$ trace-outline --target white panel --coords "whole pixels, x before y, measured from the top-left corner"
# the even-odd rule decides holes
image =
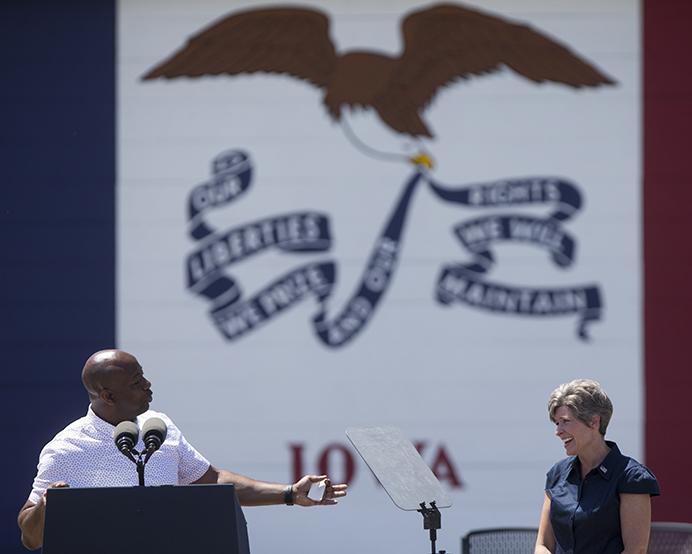
[[[364,330],[342,348],[329,348],[317,339],[312,323],[318,304],[312,296],[234,342],[225,340],[208,316],[209,301],[186,290],[185,259],[198,245],[187,233],[187,203],[193,187],[209,179],[211,160],[227,149],[249,152],[254,171],[250,189],[230,205],[204,213],[206,221],[220,231],[289,212],[317,211],[328,215],[333,241],[327,252],[292,254],[271,249],[227,268],[248,297],[300,265],[334,260],[339,274],[326,310],[329,318],[340,312],[357,287],[373,246],[413,169],[409,164],[372,158],[355,148],[337,123],[328,118],[318,88],[285,76],[258,75],[141,82],[140,77],[210,22],[247,6],[229,1],[148,1],[120,1],[118,32],[118,345],[138,356],[155,391],[154,409],[165,411],[213,464],[266,480],[288,482],[293,478],[294,445],[300,445],[305,472],[317,472],[317,460],[332,446],[329,466],[335,480],[344,476],[342,444],[356,462],[349,497],[334,508],[308,510],[280,507],[246,509],[254,552],[318,552],[421,551],[430,548],[418,514],[401,512],[393,505],[349,445],[343,431],[349,426],[398,425],[413,441],[424,441],[423,458],[436,468],[455,505],[444,512],[439,546],[455,552],[460,534],[482,526],[537,526],[545,472],[563,453],[545,413],[546,398],[557,384],[579,377],[598,378],[614,400],[615,413],[609,434],[629,456],[642,457],[640,178],[640,65],[639,4],[631,1],[503,0],[482,3],[483,9],[544,31],[616,78],[618,86],[576,91],[560,85],[532,83],[508,71],[456,83],[441,91],[423,115],[436,137],[425,144],[437,162],[431,177],[449,187],[527,176],[558,176],[573,182],[583,197],[583,207],[560,227],[576,241],[576,261],[565,269],[554,264],[545,248],[514,242],[491,244],[496,260],[484,279],[516,287],[599,287],[604,305],[602,320],[589,325],[590,342],[576,337],[578,314],[542,318],[493,313],[460,303],[444,306],[434,298],[438,276],[444,265],[471,262],[472,255],[453,234],[453,227],[476,217],[506,214],[543,217],[554,209],[550,204],[480,208],[441,201],[423,181],[414,194],[403,233],[399,263],[387,292]],[[395,0],[374,2],[307,2],[331,15],[331,35],[339,52],[363,48],[398,55],[400,18],[418,4]],[[350,118],[354,131],[381,149],[403,152],[410,141],[383,128],[370,110]],[[440,455],[444,455],[463,485],[454,488]]]

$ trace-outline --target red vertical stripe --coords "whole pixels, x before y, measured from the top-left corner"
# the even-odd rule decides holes
[[[644,307],[646,418],[646,462],[656,474],[662,486],[662,496],[654,501],[653,520],[692,521],[692,139],[692,2],[688,0],[644,0],[644,214]]]

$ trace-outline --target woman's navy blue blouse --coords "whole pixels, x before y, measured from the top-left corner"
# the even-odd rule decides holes
[[[611,450],[601,464],[582,479],[579,459],[575,456],[564,459],[555,464],[547,474],[545,490],[551,500],[550,519],[556,542],[556,554],[620,554],[624,548],[621,532],[620,517],[620,493],[660,495],[658,483],[655,477],[645,466],[621,453],[614,442],[606,441]]]

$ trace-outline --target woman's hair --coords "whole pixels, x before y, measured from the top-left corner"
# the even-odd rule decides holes
[[[599,383],[593,380],[585,379],[578,379],[560,385],[551,393],[548,403],[548,412],[551,421],[555,421],[554,414],[559,407],[564,406],[568,408],[574,413],[575,417],[589,426],[594,416],[600,416],[599,433],[604,436],[613,412],[612,403]]]

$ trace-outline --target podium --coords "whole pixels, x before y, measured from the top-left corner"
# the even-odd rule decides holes
[[[237,499],[233,485],[189,485],[183,486],[123,487],[105,488],[57,488],[48,490],[44,531],[43,554],[98,554],[149,553],[186,554],[197,552],[208,554],[249,554],[249,545],[245,519]]]

